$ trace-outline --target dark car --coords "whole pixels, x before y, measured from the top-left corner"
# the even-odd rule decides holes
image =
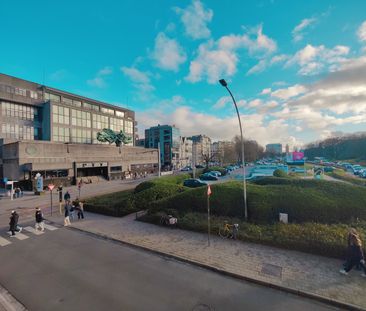
[[[218,177],[215,176],[209,173],[205,173],[205,174],[200,175],[200,179],[203,180],[218,180]]]
[[[194,167],[201,169],[201,168],[205,168],[205,166],[201,165],[197,165]]]
[[[184,180],[183,185],[187,187],[194,188],[203,186],[207,186],[207,183],[203,182],[202,181],[198,179],[194,179],[192,178],[193,179],[188,179]]]

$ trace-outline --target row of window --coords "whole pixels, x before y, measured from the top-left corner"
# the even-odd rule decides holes
[[[89,113],[89,112],[71,109],[71,125],[76,126],[91,128],[91,124],[95,130],[96,129],[100,130],[106,128],[110,128],[115,131],[121,131],[125,126],[125,132],[129,134],[133,134],[133,121],[126,120],[104,116],[105,115],[93,114]],[[65,107],[61,106],[53,105],[53,122],[60,124],[70,125],[70,108]],[[93,122],[91,123],[91,117],[93,118]]]
[[[93,131],[81,129],[71,129],[64,127],[53,126],[53,141],[58,142],[84,143],[91,144],[89,143],[98,144],[102,144],[104,143],[98,141],[97,138],[97,131]]]
[[[82,102],[78,100],[74,100],[66,97],[62,97],[45,91],[44,95],[44,99],[46,100],[50,100],[54,102],[60,103],[62,102],[68,105],[80,108],[83,107],[86,109],[95,111],[99,111],[106,114],[113,115],[117,116],[118,117],[124,118],[125,114],[123,111],[119,111],[112,109],[104,107],[100,107],[97,105],[91,104],[86,102]]]
[[[34,135],[36,134],[37,136],[38,129],[33,127],[34,126],[30,126],[15,124],[3,123],[2,126],[2,137],[6,138],[10,138],[22,140],[34,140]]]
[[[25,105],[17,104],[6,102],[1,102],[1,108],[2,116],[4,116],[16,118],[33,121],[38,118],[38,109],[35,107]]]
[[[1,84],[0,87],[0,92],[5,92],[11,94],[13,94],[26,97],[27,96],[28,96],[34,99],[38,99],[39,97],[39,96],[38,92],[30,90],[25,89],[23,88],[10,86]]]

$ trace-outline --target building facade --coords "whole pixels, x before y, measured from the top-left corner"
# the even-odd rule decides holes
[[[159,125],[145,130],[145,148],[155,148],[160,149],[160,160],[161,166],[163,170],[172,170],[180,168],[180,130],[174,126],[166,125]]]
[[[223,165],[228,163],[232,163],[236,160],[233,158],[233,154],[235,154],[235,146],[234,142],[230,141],[220,141],[212,143],[211,148],[211,152],[212,162],[214,162],[217,164]]]
[[[266,147],[266,152],[269,153],[277,155],[281,155],[282,153],[282,144],[278,143],[274,144],[267,144]]]
[[[6,75],[0,73],[0,137],[7,141],[18,140],[39,140],[70,143],[99,144],[97,133],[106,127],[117,132],[121,130],[132,139],[131,145],[134,145],[136,129],[135,115],[133,111],[56,89]]]
[[[19,179],[30,178],[39,166],[34,164],[42,159],[33,159],[28,164],[22,162],[22,154],[19,152],[19,161],[12,161],[7,152],[14,147],[5,145],[17,142],[33,142],[39,151],[39,143],[44,143],[47,148],[61,149],[68,145],[82,145],[78,148],[73,146],[72,150],[85,151],[83,155],[73,157],[77,161],[73,165],[85,164],[91,162],[82,160],[82,156],[89,159],[91,149],[87,149],[86,145],[98,145],[103,144],[97,140],[97,133],[105,128],[118,132],[122,130],[132,140],[128,147],[123,145],[122,149],[131,148],[132,152],[144,152],[144,147],[139,150],[134,148],[136,129],[135,113],[127,109],[46,86],[0,73],[0,177],[12,178],[19,175]],[[113,168],[114,154],[119,148],[106,145],[104,162],[107,166]],[[51,162],[43,164],[49,166],[50,170],[66,170],[70,173],[70,164],[56,168]],[[123,166],[123,173],[131,169],[130,164]],[[37,157],[45,157],[40,151]],[[18,174],[19,169],[26,174]],[[47,167],[43,166],[42,170],[47,171]],[[111,174],[102,174],[109,178]],[[28,145],[28,151],[33,149]],[[77,175],[67,176],[77,178]],[[159,162],[156,156],[155,163]],[[22,168],[16,167],[19,164]]]
[[[193,141],[192,152],[192,157],[194,165],[205,165],[205,158],[210,158],[211,156],[211,140],[208,136],[204,135],[196,135],[191,137],[192,141]]]
[[[181,137],[180,148],[180,168],[187,167],[193,167],[193,158],[192,160],[193,154],[192,156],[193,141],[188,137]]]

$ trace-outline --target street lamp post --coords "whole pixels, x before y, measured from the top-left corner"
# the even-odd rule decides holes
[[[244,143],[242,127],[241,120],[238,108],[234,97],[227,85],[227,82],[223,79],[219,80],[219,81],[222,86],[226,88],[230,95],[232,99],[237,113],[239,123],[241,138],[242,153],[241,151],[242,156],[243,174],[243,189],[244,209],[244,215],[246,222],[248,218],[247,200],[246,187],[245,164],[244,149]]]

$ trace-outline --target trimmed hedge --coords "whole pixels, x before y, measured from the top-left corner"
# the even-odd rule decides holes
[[[87,200],[84,205],[85,210],[90,212],[97,213],[109,216],[121,217],[137,211],[138,211],[133,203],[133,190],[123,191],[104,195],[92,198]]]
[[[272,223],[277,221],[279,213],[289,213],[289,222],[297,222],[344,223],[349,223],[357,219],[366,220],[366,192],[364,188],[350,185],[319,180],[314,180],[279,178],[263,178],[254,184],[247,184],[247,199],[249,220],[256,223]],[[210,200],[212,215],[234,217],[243,217],[243,189],[241,183],[233,181],[220,184],[211,185],[212,193]],[[151,210],[162,211],[168,209],[175,209],[181,214],[189,212],[206,212],[207,206],[206,187],[186,190],[185,192],[150,203]]]
[[[357,177],[358,178],[349,176],[343,171],[341,170],[336,170],[334,171],[326,174],[334,178],[341,180],[357,185],[362,186],[366,186],[366,179]]]
[[[349,227],[345,225],[329,225],[313,223],[295,224],[285,224],[279,223],[272,225],[257,225],[243,222],[238,219],[211,216],[211,234],[218,234],[219,227],[222,226],[225,220],[231,223],[238,223],[239,227],[238,240],[246,241],[268,245],[315,254],[338,258],[344,258],[346,253],[347,243],[347,235]],[[178,217],[178,228],[206,233],[207,231],[207,215],[202,213],[187,213]],[[139,220],[151,223],[158,224],[162,213],[149,213],[139,218]],[[366,223],[354,224],[354,226],[361,235],[363,241],[365,241],[366,230]],[[174,216],[174,212],[170,211]]]
[[[283,170],[277,169],[273,172],[273,176],[275,177],[279,177],[286,178],[287,176],[287,175]]]
[[[156,185],[165,184],[171,184],[182,185],[184,180],[187,179],[191,178],[190,174],[180,174],[178,175],[171,175],[153,179],[154,180],[146,181],[141,183],[135,188],[134,193],[138,193],[151,188],[155,186]]]

